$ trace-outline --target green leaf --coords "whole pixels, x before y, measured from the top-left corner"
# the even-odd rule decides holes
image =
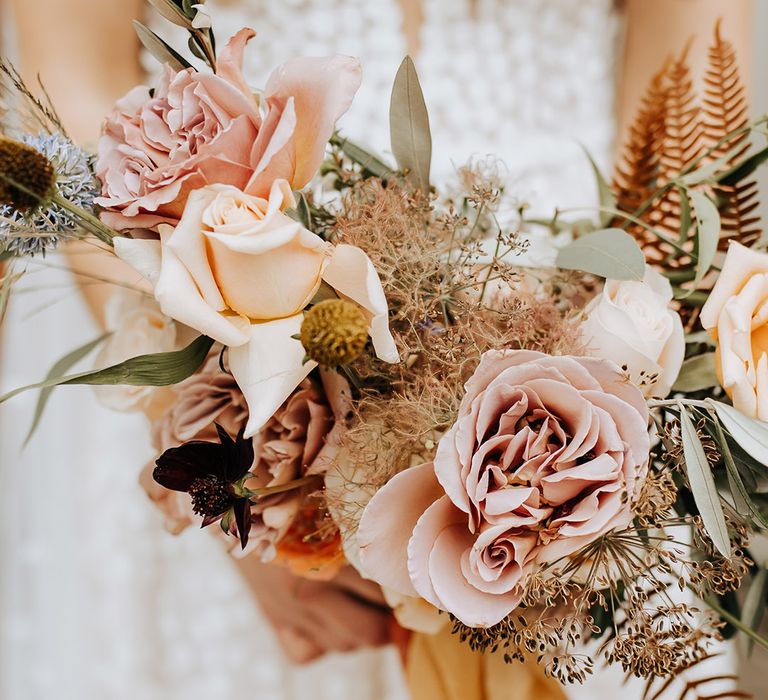
[[[170,65],[175,71],[181,71],[193,67],[188,61],[171,47],[166,42],[136,19],[133,23],[134,28],[141,42],[144,46],[152,55],[157,60],[161,63]]]
[[[765,147],[721,175],[718,179],[718,183],[728,186],[736,186],[743,180],[750,175],[768,159],[768,147]]]
[[[766,607],[766,600],[768,597],[768,569],[763,564],[753,579],[744,601],[741,618],[742,622],[750,629],[754,630],[758,629],[765,613]],[[747,655],[751,654],[754,642],[751,638],[746,640],[747,650]]]
[[[705,528],[715,547],[722,556],[730,559],[730,541],[722,506],[711,469],[696,429],[684,405],[680,404],[680,422],[686,471],[692,494]]]
[[[761,465],[768,466],[768,423],[751,418],[743,414],[732,406],[714,400],[708,399],[707,401],[714,409],[723,425],[740,447],[751,457]]]
[[[677,380],[672,388],[674,392],[690,393],[713,387],[719,384],[716,372],[716,355],[713,351],[689,358],[683,363]]]
[[[176,384],[190,376],[203,364],[214,341],[206,336],[200,336],[182,350],[138,356],[104,369],[60,377],[52,377],[38,383],[21,387],[0,396],[0,404],[23,392],[34,389],[43,389],[60,385],[122,385],[145,386],[166,386]]]
[[[107,338],[111,334],[107,333],[91,341],[67,354],[54,364],[47,376],[46,380],[54,379],[62,376],[73,366],[84,358]],[[55,387],[50,386],[42,389],[39,396],[31,426],[24,442],[24,446],[28,443],[38,426],[48,401]]]
[[[606,209],[616,209],[617,205],[616,198],[612,189],[603,176],[594,160],[586,147],[581,145],[591,165],[597,186],[600,207]],[[613,218],[613,214],[606,211],[601,211],[599,217],[601,226],[606,228]]]
[[[678,186],[677,188],[680,198],[680,227],[678,239],[678,242],[681,246],[688,241],[690,229],[692,221],[691,216],[691,210],[690,201],[687,195],[685,188]]]
[[[336,146],[350,159],[361,166],[363,170],[368,172],[375,177],[381,178],[384,180],[395,172],[392,167],[377,156],[361,146],[335,133],[331,139],[331,144]]]
[[[167,20],[178,26],[188,29],[192,29],[192,22],[179,7],[178,5],[170,0],[147,0],[156,9],[159,14]]]
[[[679,179],[680,183],[684,186],[694,186],[706,182],[716,182],[717,178],[715,176],[723,167],[728,165],[731,160],[742,150],[744,144],[740,143],[727,151],[715,160],[708,163],[688,173]]]
[[[410,57],[406,56],[397,73],[392,90],[390,106],[390,125],[391,147],[399,168],[406,173],[413,186],[425,193],[429,192],[432,143],[427,109],[415,67]]]
[[[697,225],[696,253],[697,257],[697,264],[696,275],[694,279],[694,288],[698,287],[702,280],[709,270],[714,260],[716,254],[721,232],[720,217],[717,207],[707,195],[697,190],[688,190],[688,194],[693,204]]]
[[[753,517],[763,528],[768,528],[768,521],[759,506],[754,503],[750,494],[745,486],[731,451],[726,436],[718,420],[714,421],[718,447],[725,464],[729,487],[737,512],[744,517]]]
[[[286,212],[289,216],[303,225],[307,229],[312,231],[312,220],[311,211],[305,195],[301,192],[295,192],[296,207]]]
[[[634,237],[619,228],[607,228],[583,235],[559,251],[556,263],[558,267],[591,273],[608,279],[641,281],[645,274],[645,258]]]

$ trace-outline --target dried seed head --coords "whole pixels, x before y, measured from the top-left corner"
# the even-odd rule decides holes
[[[362,353],[368,338],[367,321],[360,308],[353,303],[340,299],[321,301],[306,312],[300,331],[300,340],[309,358],[324,367],[332,368],[351,363]]]
[[[47,199],[55,183],[55,170],[49,159],[34,147],[0,135],[0,204],[7,204],[19,211],[25,211],[36,207]]]

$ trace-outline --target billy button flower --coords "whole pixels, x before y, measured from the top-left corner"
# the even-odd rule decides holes
[[[203,517],[203,528],[221,519],[223,531],[239,536],[243,549],[247,544],[250,531],[251,512],[250,491],[244,488],[244,483],[249,477],[254,458],[253,441],[244,437],[242,428],[234,441],[222,427],[215,424],[220,442],[190,441],[180,446],[166,450],[156,461],[153,477],[157,483],[170,490],[189,493],[194,512]]]
[[[357,305],[342,299],[330,299],[318,303],[306,311],[300,330],[299,338],[306,352],[307,358],[313,360],[324,368],[334,368],[349,364],[359,357],[365,347],[368,337],[368,322],[361,310]]]

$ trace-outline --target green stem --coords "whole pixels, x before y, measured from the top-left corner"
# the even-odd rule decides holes
[[[740,620],[722,607],[710,598],[701,599],[723,619],[748,637],[763,648],[768,649],[768,640],[758,633],[747,626]]]
[[[60,193],[56,192],[51,196],[51,201],[60,206],[78,218],[83,226],[103,242],[113,247],[112,239],[118,235],[114,230],[107,226],[96,216],[66,199]]]
[[[315,483],[319,483],[321,477],[313,475],[294,480],[276,486],[253,489],[242,488],[243,495],[246,495],[251,498],[260,498],[282,493],[296,489]]]

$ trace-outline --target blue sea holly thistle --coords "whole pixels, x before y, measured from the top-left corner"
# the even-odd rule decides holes
[[[252,441],[244,437],[242,429],[234,441],[223,428],[216,424],[219,443],[203,441],[190,441],[178,447],[168,449],[157,459],[153,477],[157,483],[170,490],[189,493],[194,512],[203,517],[202,527],[221,521],[224,532],[238,535],[243,549],[247,544],[250,530],[251,512],[250,492],[243,484],[250,476],[250,470],[254,460],[254,451]]]

